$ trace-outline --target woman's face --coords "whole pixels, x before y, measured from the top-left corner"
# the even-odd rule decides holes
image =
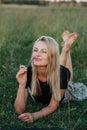
[[[47,66],[48,62],[48,58],[47,51],[48,51],[46,43],[44,41],[40,41],[36,43],[35,43],[33,48],[32,59],[35,66]]]

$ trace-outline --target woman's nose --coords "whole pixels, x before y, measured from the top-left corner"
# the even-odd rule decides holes
[[[37,53],[38,57],[40,55],[40,51],[38,51]]]

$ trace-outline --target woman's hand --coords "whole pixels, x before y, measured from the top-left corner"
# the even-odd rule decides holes
[[[30,122],[31,124],[34,120],[32,113],[24,113],[19,116],[18,117],[19,119],[25,122]]]
[[[20,68],[16,75],[16,78],[20,86],[25,86],[26,85],[27,77],[27,67],[23,66],[25,65],[20,65]]]

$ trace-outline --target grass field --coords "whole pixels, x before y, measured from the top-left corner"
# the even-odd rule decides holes
[[[86,130],[87,126],[87,100],[82,101],[78,102],[74,101],[75,102],[69,102],[61,104],[57,111],[54,113],[48,116],[43,118],[36,121],[32,124],[28,123],[23,123],[22,121],[18,120],[18,114],[16,114],[13,106],[17,91],[18,85],[16,81],[15,76],[19,68],[19,64],[23,64],[27,66],[31,63],[29,61],[31,54],[32,46],[34,42],[39,36],[43,35],[47,35],[51,36],[57,40],[59,44],[61,44],[62,40],[61,36],[63,31],[68,29],[71,32],[75,31],[79,34],[78,38],[75,43],[72,47],[71,53],[72,57],[74,74],[74,82],[82,82],[87,85],[87,7],[57,7],[52,6],[46,7],[31,6],[33,7],[27,6],[5,6],[0,5],[0,130],[13,130],[19,128],[56,128],[60,127],[62,128],[66,128],[69,130]],[[27,105],[27,111],[29,110],[31,112],[36,111],[43,107],[43,106],[44,105],[40,104],[39,105],[35,104],[29,98],[29,101]],[[60,45],[60,50],[61,50],[61,46]]]

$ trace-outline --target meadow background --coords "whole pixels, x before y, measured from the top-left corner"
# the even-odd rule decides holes
[[[30,59],[32,48],[32,46],[34,42],[39,36],[43,35],[47,35],[51,36],[56,39],[60,46],[60,52],[61,50],[61,45],[62,39],[61,35],[64,30],[68,30],[71,32],[77,31],[79,35],[78,38],[75,42],[72,47],[71,53],[72,57],[74,74],[74,78],[73,81],[76,82],[82,82],[87,85],[87,7],[79,7],[81,6],[70,7],[48,6],[20,6],[14,5],[16,6],[10,6],[0,5],[0,130],[12,130],[22,128],[59,128],[59,127],[68,129],[69,130],[86,130],[87,126],[87,100],[82,101],[78,102],[75,101],[71,102],[62,103],[55,113],[43,118],[36,121],[32,124],[28,123],[25,123],[17,119],[18,115],[18,114],[15,113],[14,106],[14,102],[16,95],[18,87],[18,84],[16,80],[15,76],[19,68],[19,64],[23,64],[27,66],[30,64]],[[27,107],[26,111],[32,112],[40,109],[44,106],[41,104],[38,105],[33,103],[31,99],[30,98],[28,104],[27,102]]]

